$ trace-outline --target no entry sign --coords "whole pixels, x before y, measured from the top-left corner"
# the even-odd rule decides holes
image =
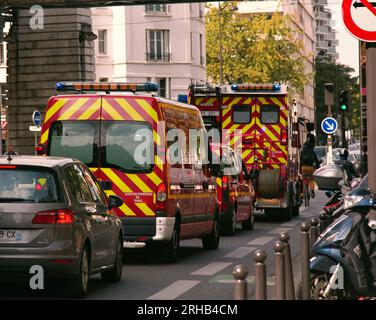
[[[343,0],[342,5],[342,15],[344,23],[348,31],[355,37],[363,41],[368,42],[376,42],[376,3],[365,0]]]

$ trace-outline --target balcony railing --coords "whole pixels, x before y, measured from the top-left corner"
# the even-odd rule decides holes
[[[326,20],[331,19],[331,15],[330,13],[319,11],[321,12],[315,12],[315,18],[317,19],[321,19]]]
[[[316,48],[321,49],[327,49],[328,47],[328,43],[325,41],[317,41],[316,44]]]
[[[316,33],[319,34],[327,34],[329,32],[328,27],[325,27],[321,26],[316,28]]]
[[[171,54],[169,53],[146,53],[146,60],[149,62],[159,61],[164,62],[170,62],[171,58]]]

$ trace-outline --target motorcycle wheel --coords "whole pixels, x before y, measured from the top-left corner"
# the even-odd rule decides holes
[[[343,294],[340,293],[343,291],[334,290],[333,289],[327,297],[323,295],[326,287],[327,287],[331,275],[326,274],[322,273],[323,274],[312,274],[311,276],[310,295],[310,299],[313,300],[339,300],[343,299]],[[301,282],[298,286],[297,293],[297,300],[301,300],[302,298],[302,284]]]

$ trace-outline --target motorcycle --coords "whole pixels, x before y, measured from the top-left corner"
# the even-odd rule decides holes
[[[320,235],[312,248],[310,264],[311,281],[310,283],[312,299],[316,300],[325,299],[333,300],[344,299],[360,299],[366,297],[376,297],[376,214],[370,209],[376,209],[376,196],[367,189],[358,187],[343,197],[343,208],[344,212]]]

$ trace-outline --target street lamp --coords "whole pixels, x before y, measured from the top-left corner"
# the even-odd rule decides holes
[[[219,36],[218,34],[219,40],[219,62],[220,68],[219,73],[219,85],[220,87],[223,83],[223,65],[222,46],[222,31],[221,16],[221,12],[228,4],[227,2],[226,5],[223,9],[221,6],[221,4],[219,0],[218,2],[218,28]],[[239,9],[235,6],[231,6],[230,11],[236,11]]]

